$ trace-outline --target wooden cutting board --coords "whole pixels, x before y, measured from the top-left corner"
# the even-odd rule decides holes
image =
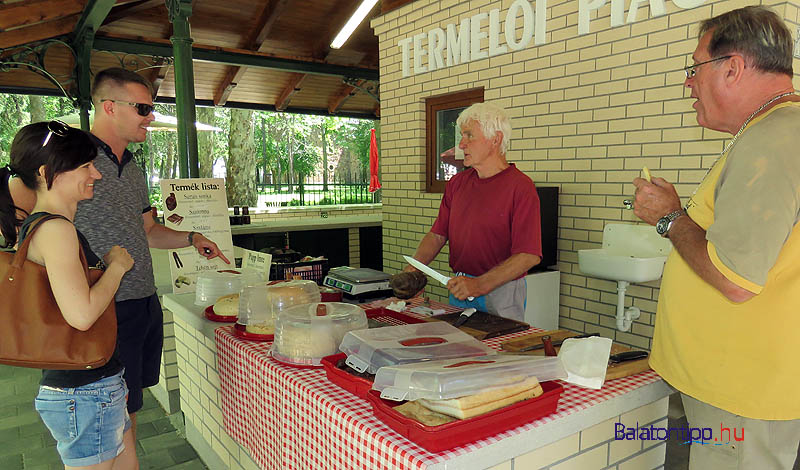
[[[480,340],[492,338],[529,329],[530,325],[526,323],[501,317],[484,312],[476,311],[465,323],[458,328],[468,334]],[[458,313],[446,314],[433,316],[426,319],[428,321],[443,321],[452,324],[460,317],[460,312]]]
[[[502,350],[507,353],[512,354],[535,355],[544,356],[544,348],[523,352],[519,352],[520,349],[536,344],[541,344],[541,337],[548,334],[550,335],[553,342],[560,341],[564,339],[578,335],[578,333],[565,330],[555,330],[551,331],[538,332],[501,343]],[[648,361],[649,357],[633,361],[629,361],[617,364],[609,364],[606,375],[606,381],[637,374],[650,369]],[[619,344],[613,343],[611,349],[611,355],[618,353],[633,350],[630,348]],[[557,346],[555,348],[557,352],[561,348]]]

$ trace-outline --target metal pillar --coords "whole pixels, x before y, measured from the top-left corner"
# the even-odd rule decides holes
[[[81,125],[81,129],[88,132],[90,130],[89,113],[91,106],[91,74],[90,70],[91,56],[94,34],[93,30],[90,28],[82,31],[80,37],[76,38],[74,45],[77,59],[76,63],[77,77],[77,94],[76,103],[79,108],[79,112]]]
[[[195,94],[193,79],[192,48],[193,41],[190,32],[190,25],[188,20],[192,12],[191,0],[166,0],[166,5],[169,12],[169,19],[173,26],[173,35],[170,39],[173,45],[176,105],[178,124],[178,150],[180,178],[199,177],[198,147],[197,140],[195,103],[194,98]]]

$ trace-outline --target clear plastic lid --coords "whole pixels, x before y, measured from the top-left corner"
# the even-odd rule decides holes
[[[318,286],[312,281],[296,280],[269,285],[262,283],[256,285],[243,287],[240,293],[238,323],[245,325],[257,325],[263,328],[270,328],[274,326],[275,317],[282,311],[294,306],[319,302],[321,297]]]
[[[269,299],[276,317],[281,312],[293,306],[320,302],[321,298],[319,287],[314,281],[306,280],[292,280],[285,282],[281,282],[268,286],[269,290]]]
[[[340,350],[348,355],[346,362],[352,368],[360,372],[376,373],[380,367],[440,359],[479,356],[496,354],[496,352],[478,340],[445,322],[430,322],[386,327],[348,333],[341,342]]]
[[[423,399],[440,400],[472,395],[489,390],[519,384],[534,376],[541,382],[566,377],[566,373],[558,357],[519,355],[491,355],[468,358],[457,358],[383,367],[378,370],[372,388],[381,391],[381,397],[395,401]]]
[[[206,306],[214,304],[222,296],[239,293],[243,286],[252,285],[264,282],[263,276],[257,271],[253,270],[245,270],[239,271],[225,270],[223,271],[216,271],[204,272],[198,275],[196,283],[195,298],[195,305]]]
[[[352,330],[367,329],[368,325],[365,311],[356,305],[334,302],[317,302],[309,304],[294,306],[278,314],[275,324],[275,336],[271,354],[280,361],[298,365],[319,366],[323,357],[337,353],[339,345],[344,335]]]

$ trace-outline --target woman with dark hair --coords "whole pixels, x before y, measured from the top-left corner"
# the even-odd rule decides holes
[[[90,328],[113,299],[122,277],[133,265],[133,260],[124,248],[115,245],[101,260],[91,250],[88,244],[72,223],[79,201],[93,197],[94,181],[102,177],[92,164],[96,154],[96,147],[85,132],[72,128],[58,121],[26,125],[17,134],[11,146],[9,165],[0,169],[0,227],[8,247],[25,239],[32,223],[46,216],[56,216],[42,221],[30,241],[27,257],[29,261],[45,266],[53,295],[67,323],[81,331]],[[126,408],[127,387],[122,377],[123,368],[116,352],[105,365],[89,370],[44,370],[35,407],[57,442],[57,448],[66,468],[135,470],[139,468],[130,421]],[[36,202],[29,216],[22,221],[9,189],[9,178],[14,175],[27,188],[35,192]],[[90,266],[105,266],[105,272],[93,286],[88,285],[79,256],[81,246]]]

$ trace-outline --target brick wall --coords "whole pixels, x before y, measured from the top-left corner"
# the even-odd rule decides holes
[[[615,331],[616,283],[583,276],[577,268],[577,249],[598,248],[606,222],[638,222],[633,213],[622,209],[622,201],[633,194],[632,180],[646,164],[655,175],[674,183],[685,202],[731,136],[698,127],[681,67],[691,64],[691,55],[696,45],[697,21],[756,1],[708,1],[698,7],[685,10],[666,0],[666,15],[651,18],[647,2],[638,11],[638,22],[610,27],[611,1],[590,16],[590,33],[578,36],[578,0],[548,0],[546,43],[540,46],[531,43],[522,50],[403,78],[399,41],[447,24],[458,24],[465,18],[499,8],[503,18],[512,1],[418,0],[373,20],[372,25],[380,42],[384,265],[387,273],[402,269],[401,254],[411,254],[436,217],[441,195],[425,193],[425,98],[484,86],[486,99],[508,108],[514,128],[508,159],[529,175],[538,186],[560,186],[558,265],[561,271],[560,326],[579,331],[596,331],[619,342],[649,349],[660,282],[630,285],[626,303],[641,308],[642,314],[627,333]],[[795,32],[800,16],[797,2],[769,3]],[[448,272],[446,249],[432,265]],[[427,291],[440,299],[446,292],[439,286],[430,286]]]

